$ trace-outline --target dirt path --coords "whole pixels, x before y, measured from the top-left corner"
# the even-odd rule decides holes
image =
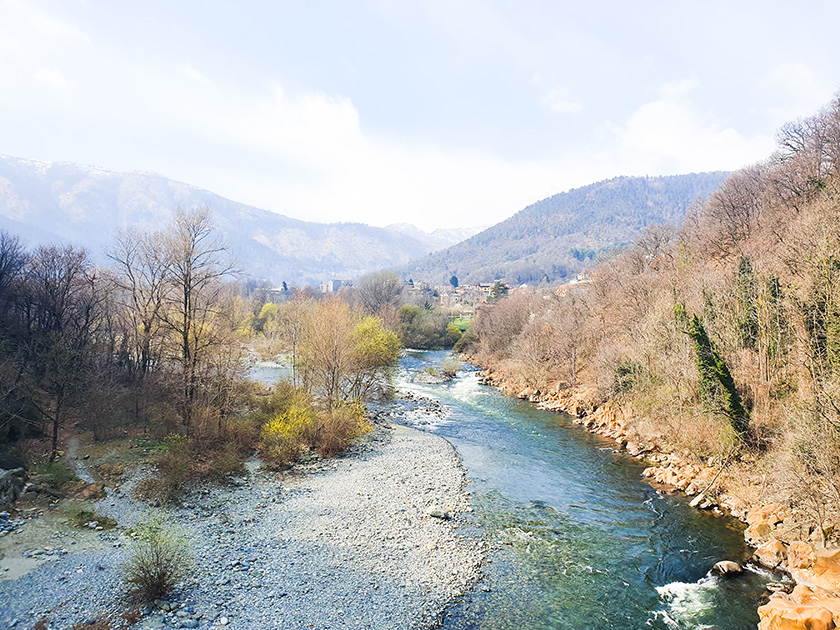
[[[67,443],[67,450],[68,460],[73,464],[76,476],[83,481],[90,483],[94,483],[94,479],[90,473],[84,460],[78,457],[79,441],[78,437],[71,437]]]

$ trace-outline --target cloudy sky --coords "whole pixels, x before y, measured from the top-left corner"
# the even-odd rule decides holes
[[[51,161],[74,161],[113,169],[154,171],[246,203],[308,220],[365,222],[377,225],[406,221],[427,228],[491,224],[548,195],[617,175],[654,175],[738,168],[770,154],[776,128],[787,120],[812,114],[840,89],[840,1],[683,1],[447,0],[255,0],[223,1],[0,0],[0,154]]]

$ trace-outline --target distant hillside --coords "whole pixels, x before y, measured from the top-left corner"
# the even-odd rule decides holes
[[[112,241],[118,229],[134,226],[142,228],[160,228],[170,221],[172,209],[208,205],[213,209],[217,227],[231,243],[242,267],[250,276],[294,284],[318,283],[331,278],[353,278],[373,270],[399,265],[461,240],[460,235],[440,231],[430,234],[405,224],[384,229],[357,223],[322,223],[306,222],[231,201],[213,193],[151,173],[126,173],[68,163],[50,163],[0,156],[0,227],[22,237],[30,244],[62,241],[82,245],[101,261],[104,250]]]
[[[516,284],[558,280],[576,273],[592,264],[593,260],[603,251],[632,242],[646,226],[659,223],[681,224],[689,205],[713,192],[728,175],[724,171],[663,177],[618,177],[552,196],[527,207],[506,220],[485,230],[463,242],[394,269],[403,277],[444,283],[454,274],[463,282],[484,282],[500,279]]]

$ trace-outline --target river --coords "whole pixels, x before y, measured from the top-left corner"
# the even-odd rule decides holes
[[[485,578],[447,613],[442,627],[448,630],[706,628],[727,630],[756,629],[758,605],[772,574],[753,569],[732,580],[709,576],[709,569],[720,559],[744,562],[750,553],[743,540],[743,526],[735,519],[714,516],[689,507],[686,498],[653,489],[641,476],[644,465],[610,447],[610,443],[581,429],[567,417],[542,410],[479,383],[477,372],[468,366],[453,380],[442,385],[411,383],[412,374],[441,362],[446,352],[408,352],[400,363],[397,388],[440,402],[446,411],[432,422],[421,407],[403,421],[446,438],[456,447],[467,473],[478,523],[495,548],[484,571]]]

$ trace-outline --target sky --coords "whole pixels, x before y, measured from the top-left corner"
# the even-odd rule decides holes
[[[241,202],[306,220],[362,222],[380,226],[407,221],[425,229],[490,225],[547,196],[618,175],[663,175],[738,168],[765,158],[773,151],[775,132],[783,122],[814,114],[840,90],[840,2],[625,0],[570,2],[563,0],[333,0],[218,1],[0,0],[0,154],[49,161],[77,162],[116,170],[156,172]]]

